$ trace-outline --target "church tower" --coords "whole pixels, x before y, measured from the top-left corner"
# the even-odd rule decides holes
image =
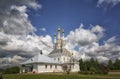
[[[54,33],[54,47],[53,47],[56,51],[56,46],[57,48],[56,44],[57,42],[56,33]]]
[[[57,45],[58,49],[61,49],[61,42],[60,31],[60,27],[58,27],[58,34],[57,43],[58,47]]]
[[[54,35],[54,43],[53,47],[56,51],[57,48],[57,50],[61,50],[61,54],[62,52],[62,51],[65,46],[65,41],[64,37],[65,39],[64,34],[64,29],[61,30],[59,26],[58,28],[58,33],[57,37],[55,32]],[[62,31],[62,35],[61,37],[61,33]]]
[[[58,27],[58,41],[60,38],[60,27]]]
[[[59,61],[59,62],[63,63],[71,61],[71,55],[70,51],[68,51],[65,47],[65,40],[64,33],[64,29],[60,29],[60,27],[58,27],[57,32],[58,30],[57,36],[55,32],[54,37],[54,44],[52,52],[48,55],[55,60]]]
[[[62,47],[62,51],[65,46],[65,44],[64,33],[64,29],[62,29],[62,43],[61,41]]]
[[[64,29],[62,29],[62,38],[64,41]]]

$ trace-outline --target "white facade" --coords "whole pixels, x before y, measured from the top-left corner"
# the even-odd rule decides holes
[[[54,41],[53,50],[54,51],[50,52],[51,53],[47,56],[41,54],[43,53],[39,53],[39,54],[24,62],[20,64],[21,69],[20,72],[23,73],[27,72],[28,74],[28,72],[37,73],[53,72],[63,72],[68,71],[68,70],[72,72],[76,72],[79,71],[80,67],[79,69],[79,64],[77,60],[74,58],[72,53],[65,48],[64,32],[63,28],[62,31],[62,38],[60,35],[60,28],[58,28],[58,35],[57,37],[55,32],[54,37]]]

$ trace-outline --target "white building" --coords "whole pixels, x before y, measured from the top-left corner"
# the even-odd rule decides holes
[[[38,73],[53,72],[63,72],[68,71],[75,72],[79,71],[79,62],[74,58],[72,53],[65,48],[64,32],[63,28],[62,31],[62,36],[61,38],[60,32],[60,28],[58,28],[58,35],[57,37],[55,33],[54,36],[54,44],[52,52],[49,52],[51,53],[47,56],[42,54],[42,51],[37,55],[22,63],[20,65],[21,70],[19,71],[22,73],[27,72]]]

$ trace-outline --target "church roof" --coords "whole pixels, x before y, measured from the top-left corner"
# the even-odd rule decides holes
[[[26,61],[20,64],[25,64],[38,63],[47,63],[56,64],[60,64],[60,62],[58,62],[49,57],[45,55],[43,55],[39,54],[35,56]]]
[[[65,49],[60,50],[62,49],[56,49],[55,51],[55,48],[52,52],[51,51],[49,55],[56,54],[54,53],[59,53],[63,55],[70,56],[71,58],[72,54],[73,53],[70,53],[67,49],[63,48]]]

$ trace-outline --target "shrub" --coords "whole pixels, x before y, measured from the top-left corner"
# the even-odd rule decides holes
[[[90,74],[95,74],[96,70],[96,68],[92,67],[90,69]]]
[[[95,74],[108,74],[108,71],[104,71],[101,70],[97,71],[96,70]]]
[[[3,73],[8,74],[12,74],[19,73],[20,69],[18,66],[16,66],[9,68],[5,69]]]
[[[88,71],[83,71],[79,73],[84,74],[86,75],[91,73]]]
[[[79,74],[82,72],[78,71],[78,75]]]
[[[70,74],[71,69],[69,69],[66,71],[68,75],[69,74]]]

